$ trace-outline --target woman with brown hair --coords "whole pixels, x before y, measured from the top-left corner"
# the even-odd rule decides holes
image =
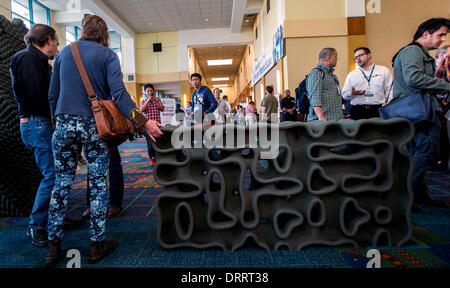
[[[61,240],[63,236],[62,223],[68,204],[68,197],[76,171],[78,156],[82,148],[85,154],[89,176],[88,184],[91,191],[90,201],[91,217],[90,230],[91,238],[89,258],[89,263],[94,263],[100,260],[113,251],[118,244],[116,239],[105,239],[105,225],[107,213],[107,187],[106,183],[110,158],[108,145],[99,137],[89,98],[69,46],[67,46],[56,56],[49,94],[50,109],[52,114],[56,119],[56,129],[53,135],[52,144],[55,161],[56,179],[50,202],[48,230],[49,240],[49,247],[45,258],[46,264],[51,265],[57,263],[63,256],[61,248]],[[107,24],[100,17],[93,15],[87,15],[82,21],[82,37],[78,43],[81,58],[98,99],[107,99],[109,95],[113,95],[115,102],[122,114],[130,119],[136,128],[144,128],[153,141],[162,134],[156,121],[148,120],[140,113],[124,86],[119,60],[116,54],[109,48],[109,36]]]

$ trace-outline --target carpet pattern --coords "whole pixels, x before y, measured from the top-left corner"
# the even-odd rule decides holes
[[[157,268],[268,268],[365,268],[369,259],[365,255],[370,248],[312,246],[299,251],[266,251],[251,242],[243,248],[235,252],[224,252],[219,249],[207,249],[203,250],[187,249],[166,250],[161,247],[157,240],[158,218],[157,220],[156,198],[164,188],[158,185],[154,180],[146,151],[146,144],[144,138],[131,142],[127,142],[120,146],[125,182],[125,192],[123,208],[119,216],[107,221],[107,237],[117,237],[120,246],[103,260],[93,265],[86,263],[89,249],[89,224],[87,220],[81,229],[66,232],[62,244],[63,250],[78,249],[81,254],[81,267],[122,268]],[[408,267],[413,268],[450,268],[450,209],[422,206],[422,214],[412,214],[413,235],[408,244],[400,248],[379,247],[381,257],[381,267],[386,268]],[[43,267],[46,249],[32,246],[24,233],[28,224],[28,218],[0,218],[0,268]],[[85,200],[86,176],[86,165],[79,165],[69,202],[68,216],[79,217],[87,207]],[[430,189],[429,194],[434,198],[450,201],[450,172],[432,171],[427,174],[427,179]],[[63,259],[58,266],[63,268],[70,259]]]

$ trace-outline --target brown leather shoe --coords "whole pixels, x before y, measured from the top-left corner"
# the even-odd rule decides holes
[[[83,212],[82,217],[83,218],[90,218],[90,208],[88,208]]]
[[[48,250],[45,257],[45,264],[48,266],[52,266],[58,263],[58,262],[63,256],[62,250],[61,247],[61,241],[58,237],[57,239],[51,240],[48,241]]]
[[[91,241],[90,244],[90,251],[88,261],[91,264],[96,263],[101,260],[112,252],[117,248],[118,244],[117,240],[114,238],[110,239],[109,239],[102,241]]]
[[[111,207],[107,215],[108,218],[112,218],[115,217],[120,213],[121,209],[120,207]]]

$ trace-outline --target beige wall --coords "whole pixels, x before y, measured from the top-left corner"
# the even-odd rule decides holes
[[[11,7],[10,0],[0,0],[0,15],[6,16],[5,17],[9,20],[11,20]]]
[[[252,78],[252,71],[253,67],[254,55],[253,51],[254,51],[253,45],[247,45],[246,49],[239,67],[237,75],[233,85],[234,98],[233,101],[243,92],[250,83]]]
[[[286,0],[270,0],[270,10],[267,14],[267,1],[263,1],[262,15],[263,21],[264,28],[263,26],[264,43],[263,49],[265,49],[272,46],[273,37],[277,29],[283,22],[282,15],[284,11],[281,11],[282,7],[278,4]]]
[[[286,20],[297,19],[312,19],[335,18],[346,17],[346,0],[285,0],[286,14]]]
[[[145,74],[164,73],[179,72],[179,61],[178,32],[165,32],[161,33],[152,33],[136,34],[136,70],[138,74]],[[162,52],[153,52],[153,43],[162,43]]]
[[[367,44],[373,53],[374,59],[378,64],[386,66],[392,70],[392,64],[391,59],[399,49],[411,42],[414,34],[420,24],[430,18],[437,17],[450,17],[450,0],[436,0],[390,0],[388,1],[382,1],[381,14],[374,14],[366,13],[366,24]],[[446,44],[450,43],[448,36]],[[430,51],[434,57],[434,51]]]
[[[341,36],[337,37],[328,37],[306,38],[298,38],[286,39],[286,51],[288,59],[287,63],[288,67],[288,82],[289,86],[284,89],[288,89],[292,92],[305,77],[318,63],[319,54],[320,50],[326,47],[332,47],[337,49],[338,55],[338,61],[335,72],[339,80],[342,87],[348,72],[348,42],[346,36]]]
[[[54,11],[52,10],[50,10],[50,22],[52,27],[56,30],[56,35],[57,33],[59,41],[59,45],[58,47],[60,51],[66,46],[66,31],[65,27],[55,24],[54,23]]]

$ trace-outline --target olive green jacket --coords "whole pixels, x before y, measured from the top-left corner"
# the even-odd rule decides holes
[[[421,92],[431,95],[444,94],[448,93],[450,90],[450,84],[442,80],[435,77],[435,72],[436,70],[434,57],[433,59],[426,48],[412,45],[401,50],[396,57],[394,63],[394,84],[393,88],[394,98],[403,97],[414,93]],[[432,97],[433,109],[436,110],[440,110],[440,106],[436,97]]]

